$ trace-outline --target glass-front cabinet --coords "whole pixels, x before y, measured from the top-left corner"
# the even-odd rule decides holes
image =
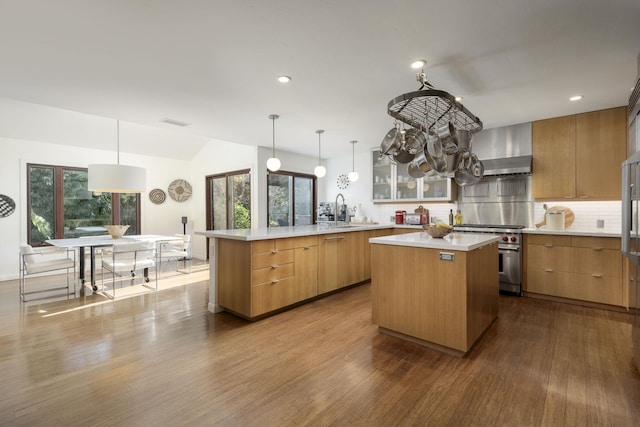
[[[380,159],[380,150],[374,150],[372,153],[372,197],[374,201],[392,201],[392,187],[395,185],[392,181],[395,171],[394,166],[386,155]]]
[[[373,149],[371,157],[372,163],[372,198],[374,203],[392,202],[396,201],[445,202],[455,201],[456,195],[456,186],[451,178],[446,177],[438,178],[424,178],[416,179],[410,176],[407,171],[407,165],[393,163],[388,156],[380,157],[380,149]]]

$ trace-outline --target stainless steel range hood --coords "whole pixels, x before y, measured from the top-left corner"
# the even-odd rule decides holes
[[[489,176],[523,174],[530,174],[532,161],[532,145],[531,122],[503,127],[486,129],[472,136],[472,151],[475,152],[484,165],[484,175]]]
[[[482,160],[484,167],[484,176],[510,175],[517,174],[531,174],[532,155],[525,155],[521,156],[492,159],[486,159]]]

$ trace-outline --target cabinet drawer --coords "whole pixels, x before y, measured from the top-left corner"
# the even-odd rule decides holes
[[[527,292],[585,301],[621,306],[623,302],[622,299],[622,279],[617,277],[609,277],[607,276],[595,277],[583,274],[576,274],[559,271],[550,272],[538,269],[528,268],[527,273]]]
[[[610,249],[601,249],[597,250],[590,248],[574,248],[574,272],[579,274],[599,276],[604,276],[622,278],[622,256],[619,251]]]
[[[275,242],[274,238],[269,240],[259,240],[251,242],[251,246],[252,254],[258,253],[275,251]]]
[[[560,282],[566,280],[564,276],[570,276],[571,273],[557,271],[553,271],[529,267],[527,270],[527,292],[538,293],[538,294],[559,296],[557,294]]]
[[[257,269],[252,270],[252,285],[257,285],[270,282],[281,280],[290,277],[294,277],[294,263],[287,263],[289,264],[276,265],[268,267]]]
[[[275,251],[269,252],[256,253],[252,254],[252,269],[256,269],[294,262],[295,254],[295,250]]]
[[[575,247],[587,248],[604,249],[610,249],[620,251],[621,249],[621,239],[617,238],[593,237],[578,237],[574,236],[572,239],[572,246]]]
[[[252,288],[252,302],[251,306],[252,316],[257,316],[292,304],[299,301],[296,289],[294,277],[290,277],[274,283],[269,282]]]
[[[555,246],[551,245],[547,246],[539,245],[527,245],[527,262],[529,267],[545,270],[572,272],[574,271],[572,264],[572,248],[564,246]]]
[[[298,237],[279,239],[276,240],[276,250],[281,250],[292,249],[300,247],[318,246],[318,236],[302,236]]]
[[[572,236],[549,235],[545,235],[531,234],[526,236],[526,240],[527,244],[547,245],[558,246],[572,246]]]

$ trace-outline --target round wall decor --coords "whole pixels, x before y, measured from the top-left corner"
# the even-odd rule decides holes
[[[349,185],[350,182],[347,175],[343,174],[342,174],[338,177],[337,182],[337,187],[340,189],[346,189]]]
[[[0,217],[7,217],[11,215],[15,210],[15,202],[11,197],[1,194],[0,195]]]
[[[166,193],[162,190],[157,188],[152,190],[151,190],[149,194],[149,199],[155,204],[162,204],[166,199]]]
[[[183,202],[188,200],[191,196],[192,192],[192,187],[186,180],[180,179],[175,180],[169,185],[168,192],[171,198],[177,202]]]

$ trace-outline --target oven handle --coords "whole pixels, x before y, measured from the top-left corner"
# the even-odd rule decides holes
[[[501,250],[507,251],[518,252],[520,248],[518,245],[499,245],[498,249]]]

